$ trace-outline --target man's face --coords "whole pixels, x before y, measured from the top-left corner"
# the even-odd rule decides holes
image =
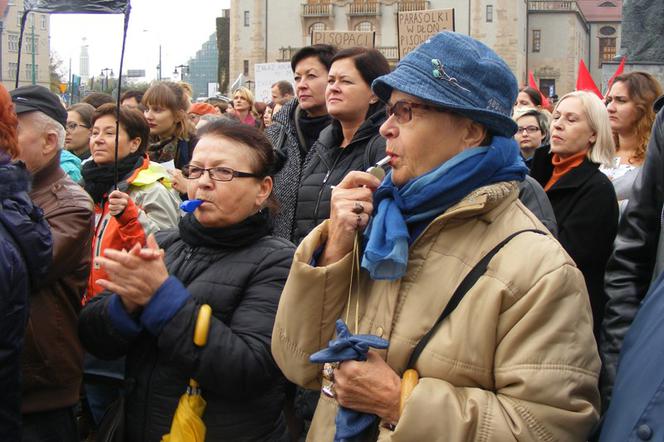
[[[271,93],[272,101],[279,104],[283,104],[284,98],[279,89],[277,85],[276,85],[271,88]]]
[[[39,170],[52,158],[46,154],[48,137],[47,133],[42,126],[34,117],[35,112],[29,112],[27,113],[22,113],[18,115],[18,141],[21,151],[19,159],[25,163],[28,170],[33,173]]]

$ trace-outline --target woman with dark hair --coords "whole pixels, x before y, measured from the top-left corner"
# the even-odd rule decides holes
[[[378,50],[362,48],[350,48],[339,51],[332,59],[325,96],[328,113],[333,119],[331,124],[323,130],[305,158],[299,187],[293,227],[292,241],[297,244],[318,224],[329,217],[330,207],[331,186],[338,184],[349,171],[356,170],[365,170],[385,156],[385,141],[378,132],[386,117],[383,106],[371,90],[371,83],[380,76],[389,73],[390,69],[387,60]]]
[[[90,157],[90,141],[92,118],[95,109],[92,105],[85,103],[78,103],[71,106],[67,109],[68,118],[67,118],[65,142],[65,148],[70,151],[81,160],[85,160]]]
[[[158,442],[169,431],[175,410],[190,378],[197,379],[207,404],[203,418],[206,428],[206,441],[288,441],[282,410],[285,394],[285,380],[276,366],[270,352],[271,333],[280,295],[288,274],[293,252],[292,244],[271,235],[272,176],[278,169],[277,156],[269,142],[257,128],[221,119],[202,127],[200,140],[190,163],[184,169],[190,199],[203,202],[180,221],[178,229],[159,233],[156,240],[151,236],[147,249],[112,250],[94,263],[108,270],[109,277],[98,282],[108,291],[94,299],[83,308],[80,320],[81,338],[84,346],[100,358],[116,358],[126,354],[126,377],[133,387],[126,392],[125,439],[132,441]],[[199,310],[202,304],[211,305],[212,315],[206,347],[195,347],[192,340]]]
[[[190,161],[192,153],[197,141],[194,135],[195,129],[190,122],[187,112],[190,106],[189,99],[184,90],[179,84],[168,81],[154,83],[144,94],[141,102],[145,109],[144,114],[149,126],[150,136],[150,143],[148,150],[150,160],[160,163],[167,163],[166,168],[171,172],[173,180],[173,186],[179,193],[186,193],[186,188],[181,173],[181,168]]]
[[[83,166],[84,187],[95,203],[96,223],[93,245],[93,256],[102,256],[106,249],[128,249],[137,244],[144,245],[148,235],[159,230],[176,226],[179,219],[179,199],[170,188],[169,175],[162,166],[149,160],[146,154],[149,126],[140,111],[121,106],[119,110],[118,173],[118,188],[114,190],[116,104],[111,103],[100,106],[93,114],[91,144],[92,160]],[[105,271],[98,266],[93,266],[90,275],[87,293],[83,302],[87,302],[103,290],[95,281],[106,277]]]
[[[542,99],[540,93],[535,89],[531,87],[522,87],[519,91],[514,107],[518,109],[523,107],[541,109],[542,107]]]
[[[608,113],[616,149],[616,154],[610,167],[600,167],[600,171],[604,172],[613,183],[622,213],[632,193],[632,186],[639,171],[645,159],[646,150],[651,133],[652,126],[656,116],[653,107],[654,102],[662,93],[662,87],[656,79],[648,73],[635,71],[620,75],[615,78],[610,89],[605,98]]]
[[[51,231],[43,216],[43,211],[33,203],[28,194],[31,179],[23,164],[12,162],[20,153],[17,135],[18,120],[9,94],[4,86],[0,85],[0,294],[0,389],[2,396],[0,403],[0,441],[21,441],[21,398],[22,394],[21,363],[25,332],[29,314],[28,300],[30,292],[37,289],[46,277],[51,263],[52,251]]]

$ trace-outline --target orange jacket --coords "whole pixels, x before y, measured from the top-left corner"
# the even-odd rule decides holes
[[[102,255],[107,248],[119,250],[129,249],[137,243],[144,245],[149,234],[164,229],[176,227],[180,217],[179,206],[180,201],[176,193],[172,191],[168,173],[161,165],[149,161],[146,156],[141,167],[137,168],[125,182],[119,184],[119,188],[124,190],[130,197],[128,205],[120,216],[110,216],[108,202],[104,197],[103,205],[95,204],[95,232],[92,247],[92,256],[93,262],[88,284],[88,290],[83,300],[83,304],[93,297],[102,292],[103,288],[95,283],[99,279],[107,279],[107,272],[94,262],[94,258]]]

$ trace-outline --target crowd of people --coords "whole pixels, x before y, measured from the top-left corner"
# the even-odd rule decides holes
[[[628,72],[614,78],[603,100],[590,91],[573,91],[547,102],[538,90],[519,86],[509,67],[493,50],[471,37],[444,31],[407,54],[393,70],[379,50],[312,45],[301,49],[290,60],[294,79],[273,84],[270,103],[256,102],[250,89],[240,86],[227,101],[193,102],[188,84],[156,81],[145,91],[127,90],[119,99],[97,92],[66,108],[50,90],[35,85],[0,91],[0,351],[0,441],[161,441],[171,430],[180,399],[187,389],[200,389],[207,405],[202,415],[208,441],[472,440],[569,441],[657,440],[664,431],[659,396],[664,358],[655,350],[664,337],[661,321],[664,257],[661,229],[664,200],[664,99],[661,84],[648,72]],[[205,345],[196,343],[203,311],[212,311]],[[312,356],[325,348],[329,363],[313,363]]]

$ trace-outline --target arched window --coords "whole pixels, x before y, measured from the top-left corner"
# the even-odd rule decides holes
[[[599,33],[604,36],[611,36],[615,34],[616,32],[615,28],[614,28],[610,26],[604,26],[600,28]]]
[[[355,30],[357,31],[368,32],[373,31],[373,27],[371,23],[367,21],[364,21],[359,23],[355,26]]]
[[[322,31],[326,30],[326,26],[324,23],[320,22],[316,22],[310,26],[309,31],[310,34],[315,31]]]
[[[603,7],[616,7],[616,4],[613,3],[609,1],[607,1],[602,3],[598,6]]]

